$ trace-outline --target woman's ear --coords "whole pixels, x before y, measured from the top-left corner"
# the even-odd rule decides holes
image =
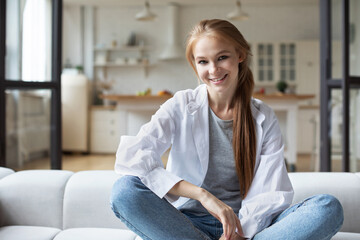
[[[239,57],[239,63],[242,63],[245,59],[244,53],[243,55],[241,52],[238,53]]]

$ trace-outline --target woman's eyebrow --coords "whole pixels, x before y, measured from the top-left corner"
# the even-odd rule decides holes
[[[219,52],[215,55],[218,55],[226,53],[232,53],[228,50],[223,50]]]
[[[214,55],[216,56],[223,54],[230,53],[232,52],[228,50],[227,50],[223,50],[219,51],[219,52]],[[197,56],[196,55],[195,60],[202,59],[206,59],[206,57],[202,56]]]

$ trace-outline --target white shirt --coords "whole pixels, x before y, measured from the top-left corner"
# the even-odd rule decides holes
[[[209,133],[208,110],[208,99],[206,85],[202,84],[194,90],[186,90],[177,92],[174,97],[165,102],[152,117],[150,122],[142,126],[137,136],[122,136],[116,155],[115,172],[121,175],[131,175],[138,176],[144,184],[160,198],[164,197],[177,208],[186,202],[189,198],[179,197],[167,193],[178,181],[185,180],[197,186],[201,186],[207,171],[209,159]],[[286,169],[283,156],[284,146],[281,133],[277,119],[272,109],[259,100],[252,98],[251,105],[252,112],[255,122],[257,145],[255,173],[251,186],[246,197],[242,201],[242,205],[238,214],[245,237],[250,238],[268,226],[274,217],[290,206],[293,198],[293,190]],[[165,169],[161,160],[161,155],[171,146],[167,165]]]

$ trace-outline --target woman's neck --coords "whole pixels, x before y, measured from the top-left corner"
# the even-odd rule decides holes
[[[224,120],[232,120],[233,118],[233,109],[231,106],[231,99],[226,99],[213,97],[209,95],[209,105],[212,110],[215,114],[217,116],[221,119]]]

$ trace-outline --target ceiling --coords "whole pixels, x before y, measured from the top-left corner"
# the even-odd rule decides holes
[[[143,6],[145,1],[146,0],[63,0],[64,4],[69,5],[83,5],[104,6]],[[229,5],[235,4],[236,0],[149,0],[151,5],[166,5],[171,2],[175,2],[181,5],[218,5],[222,4]],[[247,5],[291,5],[318,4],[318,0],[242,0],[241,2],[244,7]]]

